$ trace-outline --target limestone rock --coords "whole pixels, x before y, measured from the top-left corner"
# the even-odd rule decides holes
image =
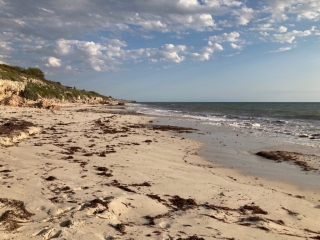
[[[17,95],[12,95],[10,96],[5,98],[0,101],[1,106],[2,105],[13,106],[18,107],[25,106],[27,102],[26,99],[21,97]]]
[[[56,106],[57,102],[51,99],[41,99],[36,105],[37,107],[47,109],[53,110],[57,110],[60,108],[57,104]]]

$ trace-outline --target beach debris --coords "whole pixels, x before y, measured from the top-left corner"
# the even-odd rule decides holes
[[[108,209],[108,201],[105,201],[98,198],[97,198],[95,199],[94,199],[90,201],[89,202],[84,204],[81,209],[82,210],[86,208],[97,208],[99,203],[101,205],[104,207],[106,208],[104,209]]]
[[[313,231],[309,229],[305,229],[303,230],[310,233],[319,234],[320,234],[320,231]]]
[[[15,118],[4,118],[0,120],[0,145],[2,145],[8,147],[12,146],[19,141],[37,133],[40,132],[41,129],[37,127],[33,123],[23,120]]]
[[[291,215],[297,216],[300,215],[296,212],[290,210],[286,208],[282,207],[282,209],[286,210],[290,216]]]
[[[5,198],[0,198],[0,203],[4,205],[6,207],[11,209],[6,211],[0,216],[0,221],[3,226],[4,226],[6,231],[11,232],[13,232],[21,226],[21,225],[17,224],[26,221],[31,219],[29,218],[35,214],[33,214],[26,210],[24,202],[17,200]]]
[[[253,205],[249,206],[250,205],[245,205],[241,207],[240,208],[240,213],[241,211],[244,215],[246,212],[246,210],[252,211],[252,214],[262,214],[267,215],[268,213],[268,212],[263,210],[258,206]]]
[[[267,221],[259,216],[250,216],[246,218],[242,218],[241,221],[248,221],[252,222],[261,221],[265,222]]]
[[[44,179],[47,181],[53,181],[57,179],[57,178],[53,176],[50,176]]]
[[[89,156],[93,156],[94,153],[86,153],[82,156],[86,156],[89,157]]]
[[[172,204],[172,205],[176,206],[179,210],[183,210],[184,211],[188,209],[194,208],[194,207],[198,206],[194,199],[189,198],[187,199],[181,198],[180,196],[176,195],[169,199],[169,200]]]
[[[147,194],[147,198],[148,197],[152,199],[156,200],[164,205],[168,207],[169,207],[171,206],[167,203],[168,202],[157,195],[155,194]]]
[[[263,157],[267,159],[275,161],[279,163],[282,162],[292,162],[297,165],[301,167],[303,171],[317,170],[319,169],[314,166],[312,166],[312,160],[315,162],[319,162],[320,157],[313,154],[304,154],[295,152],[281,151],[261,151],[256,153],[256,155]]]
[[[95,174],[98,175],[107,177],[111,177],[114,176],[110,173],[104,172],[100,172]]]
[[[50,201],[54,203],[60,203],[60,199],[59,201],[58,197],[53,197],[48,199],[50,200]]]
[[[157,230],[152,232],[156,234],[154,235],[158,235],[158,236],[162,234],[162,232]]]
[[[217,210],[232,211],[238,211],[238,209],[233,209],[228,207],[222,206],[221,206],[206,204],[201,205],[209,209]]]
[[[113,186],[117,187],[122,190],[133,193],[137,193],[136,192],[130,189],[124,185],[120,184],[117,180],[113,180],[111,184],[111,186]]]
[[[20,120],[16,118],[6,118],[2,120],[6,121],[1,125],[0,126],[0,136],[3,137],[11,137],[17,133],[19,133],[23,131],[26,131],[29,127],[34,126],[34,124],[30,122],[28,122],[24,120]]]
[[[283,220],[278,220],[268,219],[267,220],[275,223],[279,225],[283,225],[284,227],[285,223]]]
[[[147,182],[144,182],[140,184],[130,184],[130,186],[136,186],[134,187],[143,186],[150,187],[151,185],[151,184]]]
[[[152,130],[169,131],[173,131],[179,133],[192,133],[192,132],[197,130],[197,129],[185,127],[176,126],[162,125],[149,125],[149,126]]]
[[[179,238],[176,240],[204,240],[206,239],[196,236],[198,235],[192,235],[194,236],[189,236],[186,238]]]
[[[319,236],[311,237],[309,238],[314,239],[320,240],[320,234]]]
[[[120,232],[123,234],[126,234],[125,229],[126,229],[125,224],[120,223],[120,224],[115,225],[115,228]]]
[[[96,167],[96,170],[99,171],[108,171],[109,169],[105,167]]]
[[[169,216],[169,211],[168,213],[156,215],[157,216],[152,217],[148,215],[147,216],[143,216],[150,222],[144,225],[156,225],[155,222],[156,219],[159,219],[164,218]]]
[[[209,217],[217,220],[222,222],[226,223],[226,220],[224,219],[219,218],[213,215],[205,214],[201,214],[201,215]]]

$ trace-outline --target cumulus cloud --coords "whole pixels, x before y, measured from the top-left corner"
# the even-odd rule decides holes
[[[224,42],[237,42],[239,40],[240,34],[240,33],[233,31],[235,32],[227,33],[222,33],[224,34],[209,37],[209,40],[212,41],[219,43]]]
[[[286,34],[273,34],[274,40],[274,41],[284,43],[284,42],[291,43],[297,38],[295,37],[303,37],[310,36],[312,34],[310,30],[301,31],[293,30],[293,31],[285,33]]]
[[[238,10],[234,10],[234,15],[236,16],[236,20],[238,25],[247,25],[254,17],[254,10],[251,8],[249,8],[245,6]]]
[[[282,33],[287,32],[287,28],[283,26],[280,26],[278,30],[281,34]]]
[[[185,61],[201,61],[210,60],[215,52],[221,51],[228,45],[230,49],[236,52],[243,49],[246,44],[257,41],[297,44],[301,38],[320,35],[320,31],[314,27],[306,31],[301,29],[302,24],[295,24],[304,21],[316,26],[320,16],[320,1],[312,0],[268,0],[248,5],[250,1],[230,0],[150,0],[146,1],[136,0],[98,0],[38,1],[0,0],[0,53],[9,57],[3,60],[10,62],[11,59],[18,58],[14,63],[32,63],[49,68],[55,67],[57,71],[75,71],[79,69],[83,71],[118,71],[124,61],[137,63],[142,62],[152,63],[161,62],[169,62],[178,64]],[[288,29],[297,29],[290,31]]]
[[[234,43],[232,43],[230,44],[233,49],[242,50],[243,47]]]
[[[61,65],[61,59],[60,59],[53,57],[49,57],[48,59],[47,57],[47,62],[46,66],[49,67],[60,67]]]
[[[270,8],[269,9],[273,16],[273,18],[279,21],[284,21],[288,19],[288,15],[295,15],[297,20],[309,19],[310,20],[319,20],[320,6],[320,2],[316,0],[267,0],[267,2]]]
[[[78,64],[78,68],[88,68],[95,71],[116,71],[123,60],[139,60],[147,59],[150,63],[164,62],[180,63],[187,60],[196,60],[200,61],[209,60],[214,52],[224,50],[220,44],[209,41],[207,45],[198,53],[192,51],[192,47],[188,47],[184,45],[165,44],[157,48],[148,48],[126,49],[127,43],[118,39],[105,40],[104,44],[90,41],[69,40],[59,39],[54,45],[55,53],[63,57],[68,58],[70,63],[74,65]],[[80,65],[79,64],[79,59],[83,59]],[[49,64],[46,66],[53,66],[53,64]]]
[[[156,48],[146,49],[144,52],[146,56],[150,57],[153,62],[160,61],[168,61],[172,62],[179,63],[185,60],[186,47],[185,45],[178,45],[176,46],[172,44],[164,44],[166,45],[159,47],[161,48],[154,49]]]

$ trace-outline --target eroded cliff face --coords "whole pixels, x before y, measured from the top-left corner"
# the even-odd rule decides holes
[[[26,82],[22,82],[6,80],[0,79],[0,97],[5,96],[10,96],[14,94],[17,95],[24,90],[26,86]]]
[[[7,80],[0,79],[0,104],[3,105],[18,106],[22,106],[27,101],[18,95],[23,91],[24,91],[27,84],[26,82],[22,82]]]
[[[35,79],[29,78],[30,79],[25,78],[24,81],[15,81],[0,79],[0,105],[17,106],[21,107],[22,106],[32,106],[36,107],[52,109],[57,109],[58,107],[56,105],[59,100],[43,99],[39,99],[39,101],[32,101],[20,96],[20,94],[24,91],[26,87],[28,82],[31,82],[36,84],[43,85],[44,84],[40,81]]]
[[[24,81],[15,81],[0,79],[0,105],[19,106],[30,106],[49,109],[58,109],[57,105],[62,102],[65,102],[64,98],[61,100],[57,99],[53,99],[41,98],[39,95],[39,99],[36,101],[29,100],[23,97],[21,97],[21,93],[25,90],[28,82],[42,86],[46,86],[47,84],[39,80],[31,78],[23,78]],[[88,104],[102,104],[117,105],[119,101],[107,101],[100,97],[91,97],[84,95],[82,97],[78,96],[78,97],[71,100],[69,98],[69,102],[74,102]]]

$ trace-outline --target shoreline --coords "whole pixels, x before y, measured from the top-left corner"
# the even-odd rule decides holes
[[[11,218],[3,218],[0,226],[3,239],[181,239],[251,239],[294,239],[318,237],[320,198],[319,192],[299,189],[293,186],[244,175],[233,169],[222,168],[202,157],[203,143],[189,137],[193,135],[202,137],[207,132],[183,133],[191,130],[152,126],[164,125],[161,119],[143,115],[113,114],[111,109],[101,105],[68,105],[61,106],[61,111],[5,107],[1,106],[2,120],[14,117],[28,121],[41,128],[41,132],[30,136],[12,147],[0,147],[0,170],[1,184],[0,215],[6,214]],[[11,211],[25,214],[8,215]],[[13,231],[8,231],[8,227],[16,227]]]
[[[203,124],[202,122],[191,119],[175,117],[176,118],[165,117],[161,117],[159,122],[160,124],[177,125],[186,127],[199,128],[200,134],[195,133],[186,135],[185,136],[203,143],[203,145],[199,151],[199,155],[208,161],[217,164],[217,167],[232,169],[243,175],[248,175],[254,177],[264,178],[267,181],[281,182],[288,185],[293,185],[299,188],[320,192],[320,186],[316,183],[320,182],[320,171],[302,171],[300,167],[290,162],[283,162],[279,163],[257,156],[256,153],[260,151],[280,151],[297,152],[305,154],[313,154],[319,157],[319,151],[313,147],[280,141],[276,138],[270,137],[261,137],[246,133],[238,129],[234,129],[224,126],[215,126]],[[316,159],[320,160],[320,157]]]

